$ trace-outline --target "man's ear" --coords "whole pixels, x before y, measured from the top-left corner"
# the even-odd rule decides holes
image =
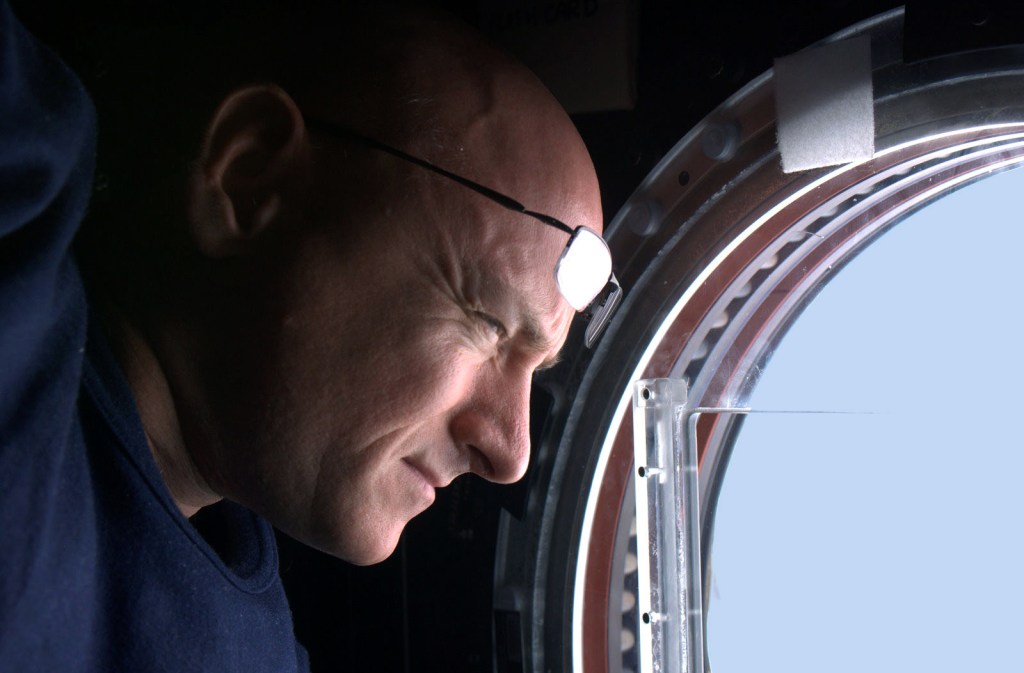
[[[244,251],[249,243],[282,219],[290,189],[301,179],[304,158],[305,128],[301,112],[286,91],[271,85],[243,87],[229,95],[218,107],[206,132],[199,159],[190,180],[188,197],[190,225],[193,238],[200,250],[210,257],[227,257]]]

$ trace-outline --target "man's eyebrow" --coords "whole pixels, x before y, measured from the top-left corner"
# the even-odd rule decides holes
[[[540,328],[539,323],[533,315],[526,313],[522,316],[521,333],[525,339],[527,348],[539,352],[543,352],[550,351],[553,346],[550,340],[546,338]],[[561,359],[561,349],[557,353],[545,359],[534,371],[542,371],[554,367]]]

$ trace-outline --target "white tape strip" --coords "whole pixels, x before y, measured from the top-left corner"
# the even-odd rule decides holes
[[[778,142],[781,154],[783,171],[787,173],[869,159],[874,154],[874,117],[871,72],[870,37],[863,36],[805,50],[774,61],[774,77],[778,126]]]

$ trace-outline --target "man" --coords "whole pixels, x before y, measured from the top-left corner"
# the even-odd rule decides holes
[[[147,77],[106,72],[88,82],[99,106],[101,180],[80,245],[87,295],[69,255],[69,241],[85,211],[92,158],[92,114],[82,89],[51,53],[37,46],[2,5],[0,233],[3,237],[0,507],[7,548],[1,555],[0,670],[295,670],[305,668],[304,653],[294,643],[267,521],[307,544],[358,564],[375,563],[390,555],[406,522],[431,504],[436,490],[467,471],[502,484],[520,479],[528,461],[528,399],[532,374],[555,361],[575,312],[553,274],[572,229],[602,227],[597,184],[587,152],[566,115],[531,74],[454,21],[423,11],[350,15],[321,7],[297,18],[271,9],[257,17],[205,17],[183,30],[140,29],[131,35],[157,57],[173,48],[177,74],[143,65]],[[454,174],[524,203],[539,219]]]

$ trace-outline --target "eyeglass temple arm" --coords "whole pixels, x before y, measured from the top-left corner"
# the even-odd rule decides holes
[[[362,135],[343,126],[332,122],[305,117],[306,126],[323,129],[331,134],[345,137],[365,146],[387,153],[452,180],[486,197],[509,210],[521,213],[572,235],[575,231],[566,224],[551,216],[529,210],[522,204],[514,199],[490,188],[470,180],[403,151],[366,136]]]

